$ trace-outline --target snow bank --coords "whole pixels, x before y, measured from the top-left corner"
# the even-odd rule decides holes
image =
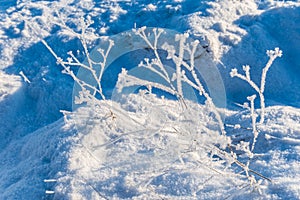
[[[210,169],[209,164],[212,160],[207,153],[206,149],[212,144],[218,143],[222,146],[226,145],[226,139],[217,132],[218,124],[211,117],[206,107],[190,102],[186,102],[191,109],[184,110],[177,101],[162,99],[154,95],[141,92],[140,94],[131,94],[120,99],[120,103],[100,101],[96,106],[80,108],[70,116],[68,123],[75,123],[81,134],[78,135],[78,145],[74,145],[70,153],[68,169],[66,175],[60,178],[56,193],[59,195],[64,194],[70,199],[100,199],[104,197],[108,199],[142,199],[146,197],[153,198],[189,198],[193,199],[200,198],[221,198],[223,192],[231,187],[229,182],[236,182],[241,183],[231,171],[225,169],[221,162],[214,165],[214,170]],[[93,113],[96,108],[101,108],[101,112]],[[225,181],[216,181],[225,175]]]
[[[124,97],[120,104],[115,102],[101,102],[96,106],[101,108],[101,112],[93,113],[94,108],[83,107],[71,115],[67,123],[75,123],[81,133],[76,138],[78,144],[73,146],[68,159],[69,164],[65,174],[59,178],[54,197],[58,199],[66,195],[68,199],[138,199],[151,198],[158,199],[162,198],[171,199],[221,199],[225,198],[234,199],[279,199],[286,198],[299,199],[298,183],[300,179],[297,172],[300,167],[299,163],[300,129],[298,125],[300,121],[300,110],[290,107],[268,107],[266,113],[266,124],[259,127],[260,133],[257,143],[253,160],[251,163],[250,168],[271,179],[272,183],[264,180],[260,185],[258,191],[253,191],[242,178],[242,174],[237,176],[238,169],[231,171],[222,161],[218,162],[216,158],[210,157],[207,151],[210,142],[222,141],[219,134],[214,134],[217,129],[217,125],[205,107],[188,101],[186,103],[191,109],[183,111],[176,101],[158,98],[153,95],[141,93]],[[239,113],[226,111],[228,124],[240,124],[241,129],[227,128],[234,143],[243,140],[247,143],[251,141],[251,131],[243,127],[250,127],[251,118],[248,112]]]
[[[40,199],[47,196],[45,194],[46,190],[55,190],[55,183],[45,183],[43,180],[56,178],[60,173],[64,174],[66,169],[68,168],[68,153],[72,139],[70,137],[75,133],[72,127],[68,127],[64,124],[63,120],[59,120],[21,138],[12,140],[6,147],[1,149],[0,156],[0,192],[1,190],[0,199]]]

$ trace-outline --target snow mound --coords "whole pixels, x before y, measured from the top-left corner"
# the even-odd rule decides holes
[[[146,197],[159,198],[190,198],[194,199],[207,197],[211,198],[223,196],[223,192],[231,187],[231,182],[241,183],[234,174],[225,168],[221,161],[215,162],[214,169],[210,169],[210,164],[214,159],[207,149],[212,148],[212,144],[226,147],[228,138],[219,135],[217,122],[213,118],[206,107],[192,102],[185,102],[191,107],[187,110],[183,109],[178,101],[169,100],[158,98],[152,94],[145,94],[142,90],[140,94],[131,94],[120,99],[120,103],[106,101],[102,101],[94,106],[80,108],[69,116],[68,123],[75,123],[80,133],[77,140],[78,144],[73,146],[69,158],[69,167],[67,175],[58,179],[59,185],[56,192],[59,196],[67,191],[68,199],[95,199],[103,197],[107,199],[142,199]],[[224,182],[216,181],[226,175]],[[217,187],[219,192],[215,193]]]
[[[297,184],[300,179],[297,173],[300,167],[299,163],[300,139],[300,127],[295,125],[300,123],[300,110],[290,107],[268,107],[266,113],[266,125],[259,127],[260,135],[256,146],[253,160],[249,167],[271,179],[272,183],[265,180],[258,186],[258,190],[253,190],[238,169],[232,168],[227,164],[213,156],[214,145],[227,145],[227,139],[219,135],[216,121],[210,115],[206,107],[192,102],[186,102],[190,109],[184,111],[177,101],[158,98],[154,95],[141,93],[142,94],[132,94],[117,102],[102,101],[94,107],[83,107],[68,116],[67,123],[75,124],[80,134],[75,137],[76,144],[72,148],[68,157],[68,168],[65,174],[57,179],[58,182],[54,196],[56,200],[64,197],[68,199],[142,199],[146,198],[161,199],[241,199],[280,199],[285,198],[296,199],[300,198]],[[231,133],[233,143],[240,141],[251,142],[251,131],[243,128],[251,126],[251,118],[248,112],[239,113],[223,110],[227,115],[227,124],[239,124],[242,128],[231,130],[230,125],[227,131]],[[94,113],[95,109],[101,111]]]
[[[266,176],[272,179],[272,183],[268,185],[266,192],[269,196],[262,196],[263,199],[300,199],[300,194],[299,185],[300,177],[298,172],[300,169],[300,128],[299,124],[300,120],[300,110],[292,107],[282,106],[273,106],[266,109],[266,124],[259,127],[261,133],[260,134],[256,147],[254,159],[250,167],[259,171]],[[246,123],[252,119],[246,114],[238,114],[227,118],[229,122],[232,120],[236,123],[241,123],[243,128],[247,125],[240,122],[242,121]],[[241,130],[234,135],[233,141],[244,138],[245,141],[249,141],[249,136],[247,139],[247,132]],[[238,118],[241,120],[236,120]]]
[[[1,189],[0,199],[41,199],[45,194],[46,190],[54,190],[55,183],[45,183],[44,180],[55,178],[59,173],[64,173],[67,168],[67,153],[72,141],[71,136],[75,133],[73,127],[68,127],[64,124],[63,120],[59,120],[36,131],[21,138],[11,141],[5,148],[1,149],[0,156],[0,191]]]

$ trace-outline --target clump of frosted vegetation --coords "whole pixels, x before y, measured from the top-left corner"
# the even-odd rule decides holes
[[[61,27],[71,31],[81,43],[87,62],[81,62],[72,52],[68,52],[67,60],[62,59],[46,41],[42,41],[57,61],[63,68],[63,72],[72,77],[79,86],[80,91],[75,99],[75,103],[84,105],[73,112],[65,112],[65,119],[76,121],[78,128],[82,133],[83,138],[94,136],[98,142],[95,146],[82,145],[97,162],[99,173],[105,177],[109,174],[113,175],[116,171],[120,173],[125,171],[126,178],[134,189],[136,195],[158,194],[154,198],[162,197],[160,191],[164,188],[173,187],[170,182],[158,181],[163,177],[170,177],[176,174],[175,179],[189,174],[185,184],[189,184],[190,189],[186,192],[179,187],[176,192],[181,191],[180,195],[199,196],[204,188],[210,185],[210,180],[219,180],[219,188],[229,188],[229,182],[236,182],[232,187],[233,194],[237,195],[257,189],[263,180],[272,181],[249,167],[254,154],[255,145],[258,135],[256,110],[254,106],[256,95],[249,96],[250,107],[244,106],[249,109],[252,121],[253,143],[241,141],[237,144],[232,144],[231,139],[227,134],[219,111],[200,79],[195,68],[195,54],[199,45],[199,41],[188,42],[189,34],[177,34],[173,40],[178,43],[177,49],[168,43],[158,46],[160,37],[164,33],[163,29],[155,28],[150,30],[145,27],[134,29],[133,33],[140,37],[154,53],[154,58],[143,58],[138,67],[145,68],[163,79],[166,83],[151,81],[131,75],[124,68],[120,74],[116,87],[120,94],[124,88],[132,86],[146,86],[146,90],[140,90],[138,94],[123,95],[123,104],[107,100],[102,89],[102,80],[109,52],[114,48],[114,41],[108,40],[107,50],[97,49],[102,59],[93,60],[89,53],[86,31],[93,21],[89,20],[82,20],[80,33],[75,32],[64,23],[60,23]],[[260,101],[260,125],[264,120],[265,111],[264,92],[267,73],[274,60],[283,54],[277,47],[274,51],[268,51],[269,61],[263,70],[260,87],[251,80],[249,66],[242,67],[246,75],[238,73],[237,69],[233,69],[230,74],[233,77],[237,77],[249,83],[259,95]],[[200,105],[184,98],[183,83],[187,84],[205,98],[205,105]],[[153,87],[175,96],[179,101],[161,99],[151,92]],[[174,72],[170,72],[166,67],[161,57],[159,48],[167,52],[167,58],[174,63]],[[87,82],[76,75],[72,67],[77,67],[85,70],[94,81]],[[249,159],[246,163],[242,162],[235,151],[243,151]],[[92,185],[91,185],[98,195],[102,197],[106,194]],[[178,187],[182,184],[180,180],[174,184]],[[241,170],[235,170],[236,165]],[[188,59],[183,58],[188,55]]]
[[[260,101],[260,119],[258,125],[263,125],[265,118],[265,99],[264,95],[267,73],[275,59],[282,56],[282,52],[278,47],[273,50],[267,50],[267,54],[269,58],[268,62],[262,70],[260,85],[256,84],[251,78],[250,70],[250,66],[248,65],[243,66],[244,74],[240,74],[236,68],[231,70],[230,75],[232,78],[235,77],[247,82],[257,93],[259,97]],[[250,162],[254,155],[254,151],[258,136],[259,136],[259,131],[257,127],[257,119],[257,115],[254,102],[255,102],[256,96],[255,94],[251,96],[248,96],[247,99],[250,103],[250,108],[248,102],[244,103],[243,107],[250,110],[251,121],[252,125],[252,129],[253,137],[252,144],[250,147],[250,143],[242,143],[238,144],[237,150],[243,150],[249,158],[245,166],[247,168],[249,168]],[[253,177],[248,174],[248,170],[245,170],[247,176],[251,182],[256,181]]]
[[[153,30],[154,41],[151,44],[150,37],[145,33],[146,27],[143,27],[133,31],[134,33],[141,37],[141,38],[153,51],[156,57],[152,59],[146,58],[139,65],[139,67],[143,67],[150,70],[165,80],[169,85],[164,85],[154,82],[150,82],[127,74],[125,69],[123,70],[119,77],[119,81],[117,87],[119,91],[124,87],[135,85],[145,85],[143,86],[151,85],[151,86],[162,90],[176,96],[178,100],[184,103],[184,98],[182,86],[183,81],[198,91],[199,95],[203,95],[206,100],[206,104],[211,111],[214,115],[219,125],[220,130],[223,135],[226,135],[225,131],[224,124],[221,117],[219,112],[218,112],[214,103],[208,92],[204,89],[203,85],[199,79],[195,69],[195,56],[196,50],[199,44],[198,39],[188,44],[187,39],[189,36],[187,33],[183,34],[176,34],[174,40],[179,43],[177,51],[175,47],[165,42],[161,47],[158,47],[158,41],[160,37],[164,32],[164,30],[155,28]],[[175,65],[175,71],[173,74],[169,75],[165,66],[161,60],[161,57],[158,52],[158,49],[164,49],[168,54],[167,59],[171,59]],[[185,61],[184,56],[187,53],[189,56],[189,63]],[[186,74],[186,69],[193,76],[189,79]]]

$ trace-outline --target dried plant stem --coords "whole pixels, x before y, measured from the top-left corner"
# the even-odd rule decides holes
[[[268,57],[269,55],[269,59],[268,61],[264,68],[262,69],[262,73],[261,77],[260,86],[259,86],[251,80],[250,73],[250,67],[249,65],[243,66],[243,69],[245,73],[245,75],[239,74],[236,68],[232,69],[230,73],[231,77],[237,77],[245,81],[258,93],[260,100],[260,119],[259,124],[263,124],[264,123],[265,115],[265,99],[264,95],[267,73],[275,59],[282,56],[282,51],[278,48],[273,49],[275,50],[268,50],[267,53]]]

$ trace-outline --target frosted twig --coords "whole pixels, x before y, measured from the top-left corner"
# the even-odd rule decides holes
[[[181,60],[181,63],[185,63],[183,66],[188,70],[189,70],[192,75],[193,79],[195,83],[186,76],[184,72],[185,71],[181,72],[182,80],[189,84],[191,86],[195,88],[199,93],[199,95],[203,95],[205,98],[208,106],[215,116],[218,122],[222,135],[226,135],[226,130],[225,132],[224,124],[219,112],[218,112],[216,107],[213,101],[208,92],[204,89],[203,85],[200,81],[196,73],[194,65],[194,61],[196,49],[200,41],[196,40],[195,41],[191,43],[192,48],[189,47],[189,45],[185,45],[185,43],[180,43],[179,45],[179,49],[183,49],[189,52],[190,54],[190,59],[191,61],[190,66],[182,60],[184,59],[179,57],[178,57],[174,54],[172,58],[173,58],[174,62],[176,60]],[[178,80],[178,76],[177,74],[177,78]],[[185,38],[184,41],[186,40]]]
[[[164,30],[155,28],[151,31],[153,31],[155,37],[154,38],[154,44],[152,44],[146,35],[145,31],[146,27],[143,27],[133,31],[137,34],[137,35],[141,37],[154,52],[155,56],[156,59],[154,64],[159,67],[159,68],[162,72],[163,76],[161,77],[163,78],[167,81],[171,89],[172,90],[176,91],[176,90],[169,76],[169,75],[164,66],[159,55],[157,47],[159,38],[163,32],[163,31]],[[152,65],[148,65],[149,68],[153,68]],[[157,74],[161,76],[161,73]]]
[[[273,49],[275,50],[269,50],[268,49],[267,54],[269,58],[268,62],[262,70],[260,85],[259,87],[254,81],[252,81],[250,73],[250,67],[249,65],[243,66],[243,68],[244,74],[240,74],[236,68],[232,69],[230,73],[231,78],[232,77],[237,77],[245,81],[258,93],[260,100],[260,119],[259,124],[263,124],[265,117],[265,99],[264,94],[266,81],[267,73],[275,59],[282,56],[282,51],[278,48]],[[250,176],[249,174],[250,170],[249,168],[250,162],[253,157],[253,153],[257,140],[259,134],[256,123],[257,123],[257,116],[255,112],[254,99],[255,101],[256,95],[253,95],[246,98],[250,101],[250,109],[247,107],[250,111],[252,126],[253,139],[252,146],[245,149],[246,153],[248,153],[249,159],[246,164],[240,165],[242,166],[251,185],[258,183],[255,178],[254,176]],[[266,178],[261,175],[258,176],[260,176],[270,181],[271,180]],[[254,174],[258,175],[257,173]]]
[[[250,101],[250,112],[252,123],[253,140],[252,145],[250,149],[249,151],[248,149],[248,154],[249,158],[246,165],[245,170],[247,176],[252,186],[252,182],[255,181],[255,177],[249,176],[249,174],[248,174],[250,162],[254,155],[253,153],[257,139],[259,132],[257,131],[256,124],[256,119],[257,117],[255,112],[254,101],[256,97],[256,95],[253,95],[246,98]]]
[[[179,54],[177,58],[179,58],[175,61],[176,69],[176,74],[177,86],[177,90],[180,96],[183,96],[182,85],[181,81],[182,77],[182,73],[183,74],[181,70],[181,66],[183,61],[184,47],[187,37],[188,39],[188,34],[184,34],[180,35],[178,33],[175,37],[175,41],[179,41]]]
[[[254,101],[256,97],[256,95],[253,95],[247,98],[250,102],[250,111],[252,123],[253,140],[252,146],[250,150],[251,150],[252,153],[253,151],[254,150],[258,135],[258,131],[256,127],[256,119],[257,117],[255,111],[254,105]],[[252,155],[250,158],[251,158],[254,156]]]
[[[150,60],[147,58],[139,64],[139,67],[144,67],[150,70],[166,80],[169,85],[166,86],[152,82],[150,83],[155,85],[154,87],[161,89],[167,92],[177,96],[178,99],[184,103],[184,96],[182,88],[182,82],[185,82],[198,91],[200,95],[202,95],[205,97],[207,105],[215,116],[218,122],[222,135],[226,134],[223,121],[215,105],[208,92],[204,89],[203,85],[200,81],[195,70],[195,55],[197,47],[200,41],[196,40],[190,43],[187,42],[188,34],[179,34],[175,35],[175,41],[179,43],[178,50],[178,54],[176,54],[176,50],[173,45],[169,45],[168,43],[164,43],[161,47],[162,49],[166,50],[168,54],[167,59],[171,59],[175,62],[176,71],[173,75],[171,80],[166,69],[162,62],[157,50],[158,46],[158,40],[163,31],[164,30],[155,28],[152,31],[155,39],[152,44],[149,38],[151,38],[145,34],[146,26],[133,31],[139,36],[140,36],[153,51],[155,55],[155,59]],[[132,80],[126,82],[122,81],[128,86],[134,84],[134,81],[138,81],[140,83],[144,82],[143,86],[151,82],[138,79],[134,79],[131,75],[130,79]],[[184,59],[184,55],[186,51],[190,56],[190,63],[187,63]],[[185,69],[191,73],[193,78],[188,78],[185,74]],[[176,87],[172,84],[176,80]],[[153,67],[157,66],[158,68]]]
[[[230,73],[230,76],[233,77],[237,77],[245,81],[258,93],[260,100],[260,107],[261,111],[260,118],[260,122],[258,123],[262,124],[264,122],[265,114],[265,99],[264,95],[267,73],[272,64],[277,57],[281,57],[282,55],[282,51],[278,48],[273,49],[275,50],[268,50],[267,53],[269,59],[266,65],[262,70],[261,80],[260,82],[260,86],[259,86],[251,80],[250,73],[250,67],[249,65],[243,66],[243,70],[245,73],[245,75],[239,74],[236,68],[232,69]]]
[[[105,97],[103,93],[101,81],[105,67],[107,58],[114,44],[113,40],[110,40],[106,51],[102,50],[102,49],[98,51],[102,57],[103,61],[101,62],[96,62],[91,58],[90,53],[88,49],[88,46],[86,32],[88,28],[93,22],[88,16],[87,20],[81,19],[81,32],[79,33],[75,32],[74,30],[67,26],[65,22],[59,17],[60,22],[54,21],[53,23],[70,32],[79,39],[82,45],[84,53],[86,57],[87,64],[79,61],[79,60],[71,51],[67,53],[70,57],[68,57],[66,61],[59,57],[49,45],[46,41],[42,39],[42,42],[50,52],[56,59],[58,64],[59,64],[64,68],[63,73],[70,75],[73,79],[80,87],[82,91],[90,90],[93,94],[84,93],[88,95],[91,95],[90,98],[95,97],[97,93],[100,95],[103,100],[105,100]],[[95,86],[90,84],[76,76],[70,67],[73,66],[82,68],[88,71],[91,75],[96,84]],[[96,67],[99,67],[99,70],[96,70]],[[59,13],[56,14],[59,16]]]
[[[231,162],[236,164],[240,167],[249,175],[246,177],[250,176],[249,173],[250,172],[270,182],[272,182],[273,181],[269,178],[256,171],[249,168],[249,167],[242,163],[238,160],[237,160],[236,156],[232,156],[232,155],[222,150],[217,147],[214,146],[213,149],[219,153],[217,155],[223,159],[227,161],[229,159],[227,158],[231,158],[229,160],[233,161]]]
[[[64,62],[54,51],[48,44],[45,40],[41,40],[41,41],[50,52],[56,59],[57,60],[57,64],[59,64],[65,69],[62,72],[67,74],[71,76],[76,83],[80,86],[82,92],[83,91],[87,91],[85,90],[90,89],[94,91],[94,93],[96,92],[100,94],[102,92],[94,86],[87,83],[78,78],[70,68],[71,67],[67,66],[68,62]],[[82,66],[81,64],[80,66]]]
[[[131,75],[128,75],[127,71],[124,69],[122,69],[122,71],[119,75],[118,82],[116,88],[117,88],[119,92],[125,87],[136,86],[140,85],[141,86],[146,86],[150,85],[153,87],[174,95],[177,95],[176,90],[174,90],[162,84],[156,82],[148,81],[136,77]]]
[[[21,71],[19,73],[24,80],[25,82],[30,83],[31,83],[31,82],[24,73],[25,72]]]

